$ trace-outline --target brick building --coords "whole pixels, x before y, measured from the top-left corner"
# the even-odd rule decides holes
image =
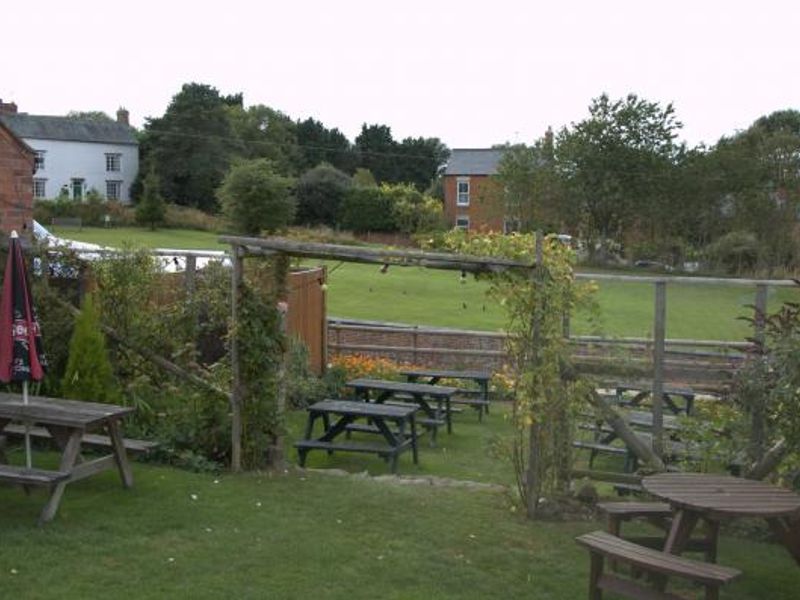
[[[504,231],[506,227],[503,204],[498,199],[496,184],[491,177],[496,174],[503,151],[499,149],[453,149],[445,169],[443,178],[444,198],[444,213],[449,226],[472,230],[481,230]]]
[[[19,138],[6,126],[0,120],[0,232],[7,236],[13,229],[22,234],[32,231],[33,180],[35,157],[35,151]],[[4,105],[0,101],[0,111]]]

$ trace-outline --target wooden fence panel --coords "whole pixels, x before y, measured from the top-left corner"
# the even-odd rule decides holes
[[[317,374],[321,374],[324,370],[327,360],[327,338],[325,292],[323,286],[326,280],[326,267],[317,267],[312,269],[290,272],[288,286],[288,334],[293,335],[305,343],[309,351],[309,363],[312,370]]]

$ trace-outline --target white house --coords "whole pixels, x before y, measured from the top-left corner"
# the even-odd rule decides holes
[[[65,191],[73,200],[83,200],[92,188],[107,199],[130,202],[130,189],[138,173],[139,163],[138,143],[133,129],[129,126],[127,110],[121,109],[117,112],[117,121],[100,121],[68,117],[31,115],[17,112],[15,103],[5,104],[0,101],[0,120],[18,137],[36,151],[36,169],[33,180],[34,199],[55,198]]]

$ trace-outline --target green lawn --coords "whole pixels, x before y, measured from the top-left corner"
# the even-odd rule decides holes
[[[503,310],[494,300],[485,296],[488,285],[469,276],[461,283],[460,273],[416,268],[391,268],[384,274],[375,266],[350,263],[329,263],[328,315],[340,317],[400,322],[436,326],[498,331],[504,324]],[[750,313],[746,306],[754,302],[755,289],[736,286],[713,286],[670,283],[667,289],[667,336],[671,338],[742,340],[750,334],[747,324],[736,318]],[[617,336],[652,336],[653,284],[603,281],[597,296],[600,311],[600,333]],[[217,233],[183,230],[159,230],[155,232],[137,228],[85,228],[81,231],[62,227],[54,231],[65,237],[109,245],[119,245],[126,240],[145,246],[196,249],[220,249]],[[795,291],[770,289],[770,306],[774,309],[781,301],[797,296]],[[572,331],[579,334],[593,333],[586,316],[578,314],[573,318]]]
[[[135,488],[124,491],[113,471],[68,486],[58,517],[40,530],[34,523],[45,498],[40,490],[26,496],[20,489],[0,488],[0,576],[4,597],[30,600],[106,598],[156,599],[169,598],[303,599],[307,598],[470,599],[501,598],[574,600],[585,596],[588,573],[588,554],[574,543],[574,536],[602,527],[598,521],[529,522],[513,511],[505,493],[472,489],[390,485],[365,478],[348,478],[312,473],[220,475],[195,474],[166,467],[138,464],[134,466]],[[800,573],[784,550],[778,546],[722,536],[720,563],[741,568],[746,575],[727,589],[722,598],[788,600],[797,596]],[[467,465],[451,469],[438,456],[445,447],[464,454],[458,461],[481,460],[482,444],[468,439],[476,431],[464,425],[476,415],[461,415],[452,438],[436,453],[423,444],[420,470],[411,468],[409,456],[401,457],[401,473],[433,472],[469,475]],[[379,472],[375,465],[345,456],[329,458],[323,454],[315,464]],[[504,474],[509,467],[497,461],[492,468]],[[483,473],[483,479],[506,479],[505,475]]]
[[[229,246],[218,243],[219,234],[205,231],[177,229],[159,229],[155,231],[136,227],[117,227],[109,228],[87,227],[80,229],[68,227],[55,227],[51,226],[47,228],[55,235],[67,239],[71,239],[108,246],[114,246],[118,247],[125,243],[129,243],[140,246],[158,248],[193,249],[210,249],[215,250],[224,249]]]

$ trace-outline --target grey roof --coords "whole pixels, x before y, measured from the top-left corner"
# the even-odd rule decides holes
[[[445,169],[445,175],[491,175],[496,174],[499,163],[503,153],[503,149],[453,149]]]
[[[21,139],[36,139],[138,145],[133,128],[114,121],[103,122],[55,116],[39,116],[22,113],[0,115],[0,120]]]

